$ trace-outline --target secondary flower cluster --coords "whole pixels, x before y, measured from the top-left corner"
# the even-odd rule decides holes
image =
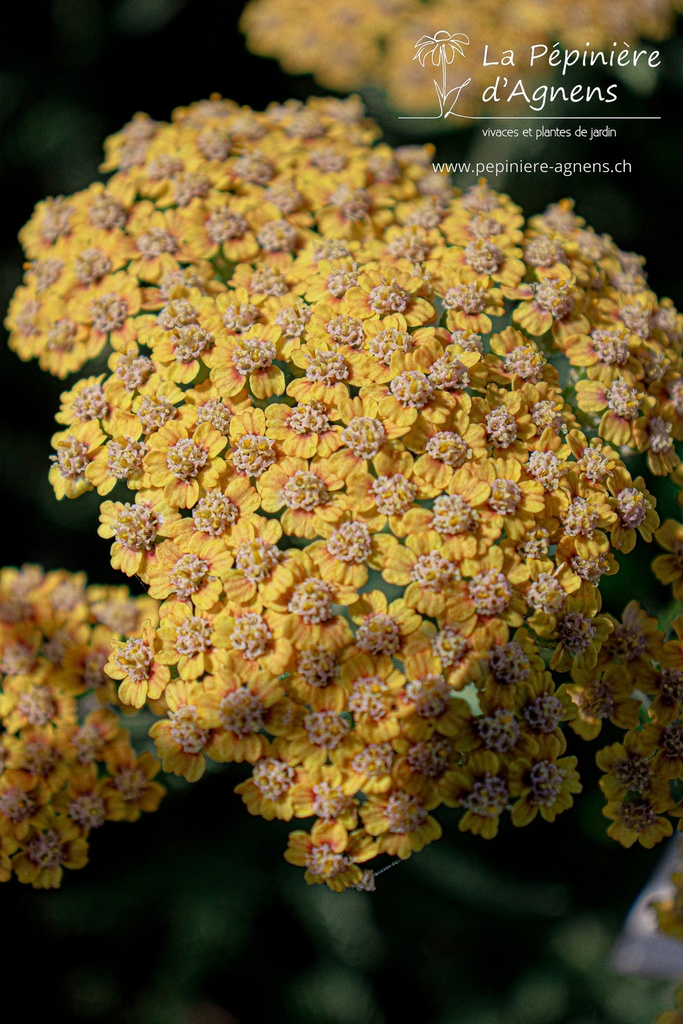
[[[114,685],[104,671],[112,640],[139,630],[143,621],[156,622],[156,602],[146,597],[132,598],[126,587],[87,586],[85,576],[61,571],[45,572],[37,565],[0,569],[0,882],[15,878],[38,888],[52,888],[60,885],[64,869],[81,869],[88,860],[88,834],[108,821],[136,821],[142,813],[156,810],[165,789],[153,779],[160,767],[152,752],[135,755],[129,733],[122,721]]]
[[[658,927],[662,934],[678,940],[683,941],[683,875],[680,855],[675,870],[671,876],[671,892],[664,897],[660,897],[652,904],[656,913]]]
[[[656,623],[632,605],[621,622],[601,612],[600,579],[618,570],[615,552],[626,553],[660,527],[654,495],[624,461],[634,456],[656,476],[679,473],[675,442],[683,436],[682,315],[648,288],[642,259],[588,228],[566,200],[527,220],[512,201],[481,182],[462,193],[432,169],[429,147],[389,148],[354,98],[273,105],[262,114],[215,97],[176,111],[169,125],[139,115],[105,145],[109,179],[77,194],[41,202],[21,235],[29,265],[6,318],[14,351],[64,378],[97,355],[107,363],[63,394],[50,478],[60,499],[95,489],[103,498],[99,533],[111,541],[112,566],[140,579],[160,603],[160,619],[116,642],[107,666],[124,704],[160,715],[150,731],[165,770],[197,781],[210,761],[248,763],[252,774],[236,788],[252,814],[314,820],[310,831],[292,832],[287,858],[333,889],[373,883],[364,863],[380,853],[405,858],[441,834],[432,811],[441,804],[460,809],[459,827],[491,838],[507,812],[517,826],[565,811],[581,787],[562,726],[593,739],[604,721],[635,731],[640,707],[657,685],[651,661],[646,685],[636,672],[660,652]],[[649,844],[672,826],[659,813],[676,809],[668,780],[652,805],[658,826],[610,793],[610,814],[627,822],[616,838]],[[676,739],[681,695],[671,682],[672,712],[650,753]],[[682,770],[672,755],[669,780]]]
[[[343,92],[381,87],[393,108],[410,113],[432,112],[435,106],[434,81],[440,81],[445,65],[451,66],[448,85],[454,88],[469,82],[458,98],[456,112],[470,116],[479,114],[482,91],[510,68],[484,66],[484,44],[489,45],[489,62],[501,59],[504,50],[514,50],[519,64],[522,54],[527,85],[531,77],[528,64],[530,48],[545,43],[550,51],[558,39],[564,47],[611,51],[616,40],[620,51],[642,38],[660,40],[673,34],[679,3],[668,0],[651,0],[647,3],[607,4],[592,0],[573,4],[570,14],[562,0],[492,0],[454,5],[448,0],[329,0],[323,6],[313,0],[249,0],[239,24],[251,52],[276,59],[287,74],[312,74],[323,87]],[[546,81],[553,70],[546,65],[543,69]],[[455,120],[454,126],[469,123]]]
[[[595,758],[602,773],[600,786],[607,800],[603,812],[612,822],[606,833],[626,847],[639,843],[649,849],[673,832],[672,822],[682,818],[681,783],[683,779],[683,723],[681,717],[683,693],[683,616],[673,620],[670,639],[659,629],[657,619],[646,614],[636,601],[630,601],[619,622],[611,618],[613,630],[602,648],[603,670],[599,677],[594,677],[578,688],[574,685],[567,687],[578,707],[577,718],[570,725],[585,739],[595,738],[607,720],[626,733],[621,740],[600,750]]]

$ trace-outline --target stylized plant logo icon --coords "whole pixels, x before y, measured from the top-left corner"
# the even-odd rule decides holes
[[[423,68],[429,58],[433,67],[442,67],[442,81],[440,86],[435,78],[434,82],[440,107],[439,117],[446,117],[452,114],[461,90],[472,80],[468,79],[459,86],[447,90],[447,65],[454,63],[456,52],[465,57],[463,45],[469,45],[469,37],[462,33],[452,34],[445,30],[440,30],[433,36],[424,36],[415,44],[416,52],[413,59],[418,59]],[[446,110],[447,100],[454,94],[454,98]]]

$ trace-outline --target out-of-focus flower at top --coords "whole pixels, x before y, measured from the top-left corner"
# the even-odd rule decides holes
[[[382,89],[390,106],[400,113],[440,116],[435,111],[434,84],[440,97],[442,115],[446,86],[446,66],[456,63],[462,74],[450,83],[454,91],[468,81],[468,88],[457,94],[457,112],[471,118],[481,112],[481,95],[500,69],[484,65],[485,45],[489,46],[489,66],[505,50],[528,56],[533,46],[577,48],[582,55],[588,41],[592,50],[629,47],[641,39],[658,41],[672,35],[680,5],[676,0],[651,0],[647,3],[627,2],[611,4],[593,0],[578,0],[569,6],[562,0],[475,0],[455,5],[447,0],[330,0],[322,5],[314,0],[249,0],[239,21],[249,49],[255,54],[276,59],[287,74],[311,74],[323,87],[342,92]],[[526,68],[526,78],[530,81],[541,65]],[[442,79],[439,84],[429,72],[441,67]],[[448,121],[450,127],[469,124],[455,117]],[[545,79],[551,78],[554,68],[544,65]],[[467,59],[456,62],[456,54],[464,58],[466,44],[470,44]]]

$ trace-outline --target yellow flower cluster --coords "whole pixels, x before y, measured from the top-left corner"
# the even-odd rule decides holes
[[[593,739],[604,720],[635,731],[641,699],[659,685],[648,658],[660,655],[657,626],[635,605],[619,621],[601,612],[600,579],[618,570],[614,551],[626,553],[660,527],[654,496],[623,460],[635,455],[655,476],[679,472],[675,442],[683,437],[682,315],[648,288],[642,259],[588,228],[567,199],[526,220],[514,202],[480,182],[463,193],[432,169],[430,147],[388,147],[356,98],[290,102],[257,112],[214,96],[176,112],[168,125],[140,115],[106,143],[106,183],[41,203],[21,235],[29,265],[6,318],[14,351],[62,377],[101,353],[102,370],[63,393],[50,476],[59,498],[94,489],[103,497],[99,533],[112,541],[112,566],[141,579],[161,605],[160,619],[116,642],[107,667],[124,704],[158,713],[151,735],[166,771],[197,781],[207,762],[247,762],[252,774],[236,787],[251,814],[314,820],[311,830],[293,832],[286,858],[334,890],[374,883],[364,863],[382,853],[404,859],[441,834],[432,810],[441,805],[460,809],[459,827],[492,838],[504,813],[519,826],[566,811],[581,786],[562,726]],[[680,669],[666,682],[667,717],[653,721],[665,746],[679,735]],[[652,835],[649,819],[633,812],[626,827],[647,845]],[[674,807],[668,782],[656,785],[655,812]],[[654,755],[673,779],[683,776],[683,761]]]
[[[577,717],[570,725],[586,740],[599,735],[603,723],[610,722],[625,732],[623,738],[598,752],[596,759],[602,774],[600,785],[607,801],[602,813],[612,822],[606,833],[627,848],[639,843],[649,849],[673,832],[671,818],[680,820],[683,811],[680,786],[683,779],[683,723],[680,716],[683,703],[683,616],[672,622],[672,639],[667,640],[654,617],[647,615],[636,601],[630,601],[619,622],[610,617],[613,628],[600,653],[605,666],[600,676],[577,680],[567,688],[577,707]]]
[[[661,933],[672,938],[683,941],[683,871],[681,871],[680,857],[676,869],[671,876],[672,892],[665,897],[657,899],[652,905],[656,913],[658,927]]]
[[[546,43],[549,51],[558,40],[566,49],[578,48],[582,55],[588,42],[595,52],[603,48],[611,53],[615,40],[620,50],[643,38],[658,40],[673,34],[678,0],[655,0],[609,4],[596,0],[578,0],[569,8],[563,0],[483,0],[455,5],[447,0],[329,0],[324,5],[311,0],[249,0],[239,24],[251,52],[276,59],[287,74],[312,74],[323,87],[342,92],[372,88],[383,90],[394,109],[410,113],[433,112],[435,105],[434,80],[441,80],[444,62],[453,67],[453,88],[470,81],[457,100],[457,112],[473,117],[480,113],[480,96],[502,69],[483,66],[485,43],[500,61],[503,49],[527,56],[531,47]],[[452,33],[468,39],[467,61],[462,61],[463,47],[454,47],[447,39]],[[546,80],[552,73],[552,67],[544,66]],[[454,125],[468,124],[456,119]]]
[[[148,597],[132,598],[126,587],[87,586],[85,576],[61,571],[45,572],[37,565],[0,569],[0,882],[14,877],[37,888],[59,887],[64,869],[81,869],[88,860],[88,834],[108,821],[136,821],[143,812],[156,811],[165,789],[153,779],[160,767],[152,752],[135,755],[128,730],[123,725],[114,685],[105,672],[112,640],[139,630],[143,621],[156,621],[157,603]]]

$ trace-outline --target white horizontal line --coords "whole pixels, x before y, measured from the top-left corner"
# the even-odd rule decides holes
[[[478,121],[497,119],[510,120],[555,120],[559,119],[570,120],[599,120],[603,121],[626,120],[662,120],[661,116],[610,116],[592,115],[583,117],[579,116],[544,115],[534,116],[507,116],[503,115],[495,116],[475,116],[456,114],[450,114],[449,116]],[[442,115],[429,115],[425,116],[415,115],[398,115],[398,119],[441,119]]]

